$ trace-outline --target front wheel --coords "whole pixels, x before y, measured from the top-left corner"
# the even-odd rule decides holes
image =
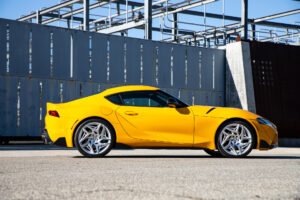
[[[109,123],[101,119],[89,119],[81,124],[77,129],[75,133],[74,140],[75,145],[79,152],[83,155],[87,157],[100,157],[104,156],[108,153],[109,153],[113,146],[115,141],[115,134],[114,130]]]
[[[253,132],[251,127],[246,123],[242,121],[236,120],[238,121],[230,121],[222,125],[219,129],[216,136],[216,142],[218,151],[225,157],[244,157],[248,155],[252,150],[253,149],[256,142],[256,140],[255,133]]]

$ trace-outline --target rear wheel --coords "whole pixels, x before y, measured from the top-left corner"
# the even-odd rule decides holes
[[[77,129],[75,134],[74,141],[76,147],[81,154],[87,157],[100,157],[104,156],[108,153],[109,153],[113,146],[115,141],[115,134],[114,130],[109,123],[101,119],[89,119],[80,125]]]
[[[230,121],[224,124],[220,127],[216,137],[217,148],[220,153],[221,154],[226,157],[244,157],[248,155],[252,150],[253,149],[256,142],[256,140],[255,133],[253,132],[251,127],[246,123],[242,121],[236,120],[238,121]]]

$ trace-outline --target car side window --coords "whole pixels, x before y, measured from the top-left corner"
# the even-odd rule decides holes
[[[122,100],[123,104],[123,105],[132,106],[153,107],[166,107],[168,106],[167,101],[166,99],[162,99],[161,97],[158,97],[156,91],[133,91],[135,92],[130,92],[120,93],[120,96]]]
[[[110,95],[105,97],[106,99],[115,104],[120,105],[131,106],[152,107],[169,107],[168,102],[169,98],[177,99],[176,100],[181,106],[179,107],[185,107],[189,106],[176,98],[163,91],[159,90],[147,90],[145,91],[136,91],[124,92]]]
[[[120,98],[119,94],[116,94],[108,96],[105,98],[107,99],[111,102],[118,105],[122,105],[122,102]]]

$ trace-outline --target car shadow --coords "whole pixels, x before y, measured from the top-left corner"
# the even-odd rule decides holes
[[[24,151],[29,150],[42,150],[40,151],[47,150],[74,150],[77,148],[58,147],[60,146],[53,145],[35,144],[21,144],[23,145],[17,144],[9,144],[7,145],[0,145],[0,151],[11,151],[20,150]]]
[[[240,159],[300,159],[300,156],[248,156],[244,158],[230,158],[218,157],[214,157],[207,155],[106,155],[108,156],[101,157],[99,157],[103,159],[120,158],[120,159],[127,158],[169,158],[182,158],[187,159],[202,158],[217,159],[215,158],[222,159],[235,159],[233,160]],[[72,158],[86,158],[88,157],[80,156],[75,156]]]

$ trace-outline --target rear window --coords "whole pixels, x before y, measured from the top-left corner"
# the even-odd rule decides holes
[[[112,95],[104,97],[111,102],[118,105],[122,105],[122,104],[119,94],[114,94]]]

